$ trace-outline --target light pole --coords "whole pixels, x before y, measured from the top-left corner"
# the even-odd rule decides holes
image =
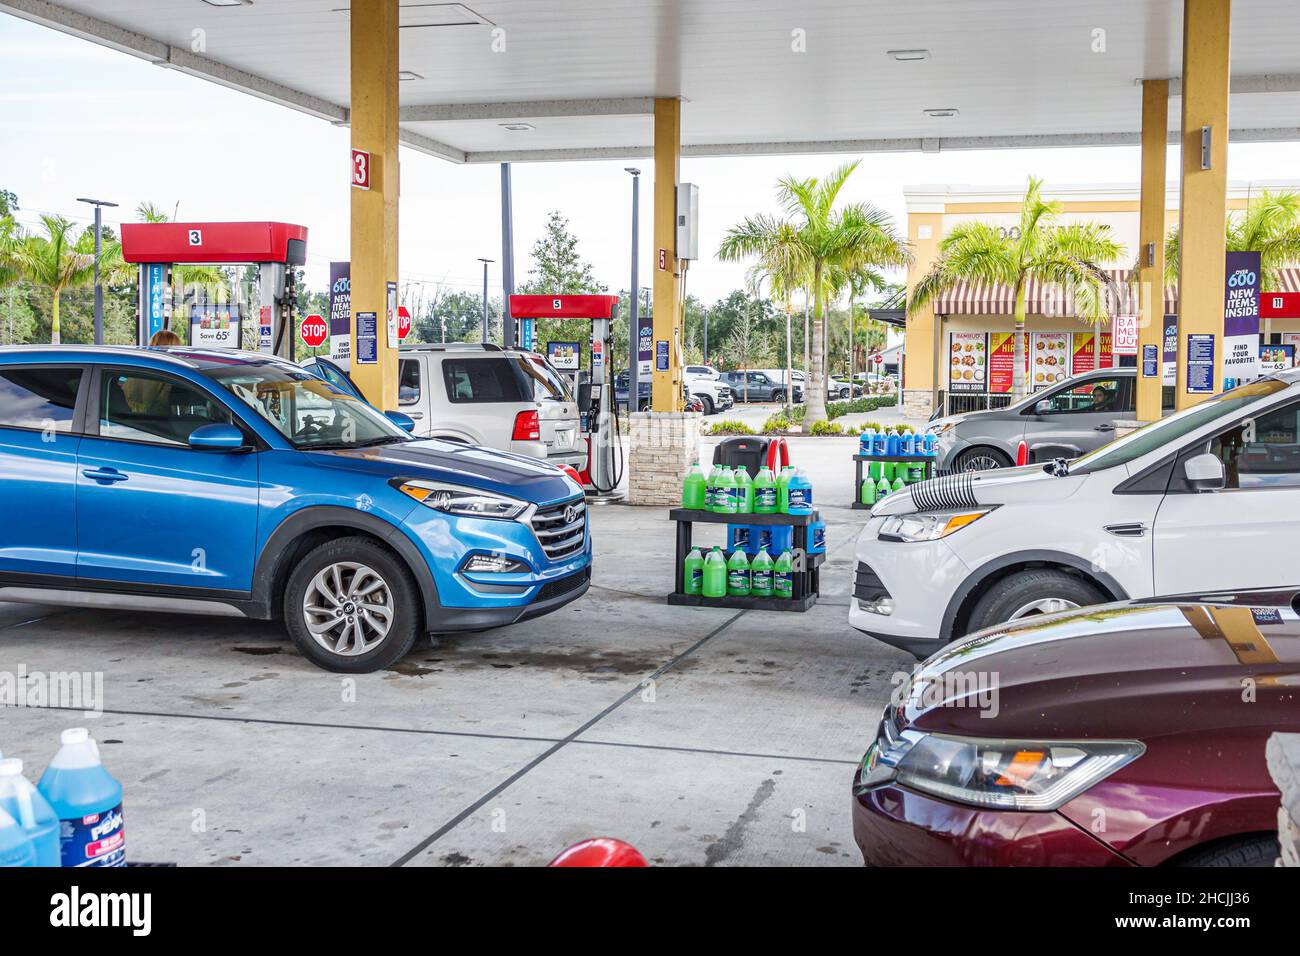
[[[483,263],[482,322],[482,334],[481,339],[483,344],[487,344],[489,340],[488,288],[488,267],[494,260],[483,258],[477,260]]]
[[[639,247],[638,239],[639,227],[639,183],[640,169],[626,166],[624,170],[632,176],[631,249],[631,263],[629,337],[629,376],[628,407],[629,415],[639,409],[639,373],[640,355],[639,344],[640,340],[639,297],[638,293],[639,277],[638,269]]]
[[[80,198],[76,201],[94,205],[94,317],[93,324],[95,345],[103,345],[103,297],[100,276],[100,260],[102,248],[102,208],[106,206],[116,208],[118,204],[108,201],[89,198]]]

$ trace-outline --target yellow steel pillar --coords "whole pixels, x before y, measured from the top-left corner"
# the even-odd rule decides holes
[[[946,347],[940,340],[939,323],[932,306],[928,304],[906,315],[903,380],[905,384],[902,400],[911,412],[924,402],[927,413],[933,410],[935,392],[939,385],[937,378],[941,364],[938,360]],[[942,231],[943,213],[909,213],[908,220],[909,239],[912,245],[914,256],[907,273],[908,302],[915,286],[930,270],[939,255],[938,247]]]
[[[654,110],[654,203],[653,214],[655,258],[653,287],[653,333],[654,345],[651,406],[655,412],[679,411],[681,407],[682,370],[678,355],[682,344],[679,261],[676,256],[676,195],[679,176],[680,142],[680,102],[677,98],[655,99]],[[668,367],[666,371],[660,369],[660,342],[668,342]]]
[[[1231,0],[1184,0],[1179,298],[1179,332],[1176,393],[1177,408],[1187,407],[1210,397],[1204,393],[1187,393],[1188,336],[1194,333],[1214,335],[1213,392],[1222,389],[1223,312],[1225,273],[1225,236]],[[1202,159],[1203,130],[1207,128],[1210,141],[1209,155]]]
[[[1139,421],[1154,422],[1162,416],[1162,368],[1165,258],[1164,251],[1166,190],[1166,159],[1168,139],[1168,80],[1145,80],[1142,85],[1142,122],[1139,245],[1139,335],[1136,416]],[[1155,347],[1157,358],[1155,376],[1146,376],[1142,372],[1145,352],[1150,347]]]
[[[387,316],[388,283],[396,283],[398,274],[398,212],[399,170],[398,166],[399,80],[398,0],[352,0],[350,9],[351,101],[350,123],[352,148],[369,154],[358,161],[354,155],[354,174],[351,192],[351,376],[366,398],[380,410],[397,409],[398,350],[389,343]],[[362,364],[357,341],[358,317],[366,312],[375,314],[377,347],[375,364]],[[357,187],[357,162],[368,167],[369,188]]]

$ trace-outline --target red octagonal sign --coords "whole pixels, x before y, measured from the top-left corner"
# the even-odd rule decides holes
[[[409,335],[412,327],[412,318],[408,309],[404,306],[399,306],[398,313],[398,334],[399,340],[404,339]]]
[[[310,314],[304,318],[301,327],[301,336],[304,343],[311,348],[317,348],[324,344],[328,336],[328,326],[321,314]]]

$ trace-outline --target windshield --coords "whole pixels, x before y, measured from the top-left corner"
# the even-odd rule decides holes
[[[204,374],[273,426],[297,448],[306,450],[366,447],[410,440],[405,432],[371,407],[307,371],[273,363],[255,365],[239,364],[203,369]]]
[[[1235,389],[1145,426],[1122,438],[1077,459],[1070,466],[1070,474],[1087,473],[1125,464],[1178,440],[1217,419],[1265,399],[1288,387],[1287,383],[1276,379],[1261,379]]]

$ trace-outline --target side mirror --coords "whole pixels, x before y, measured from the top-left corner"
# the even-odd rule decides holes
[[[1225,484],[1225,470],[1222,461],[1209,452],[1196,455],[1188,459],[1184,465],[1184,473],[1189,487],[1198,492],[1212,491],[1222,489]]]
[[[1034,407],[1034,413],[1037,415],[1043,416],[1051,414],[1051,401],[1048,399],[1044,399],[1037,402]]]
[[[384,414],[391,422],[408,433],[414,432],[415,422],[409,415],[396,411],[386,411]]]
[[[230,452],[243,449],[246,444],[243,433],[234,425],[227,423],[214,423],[197,427],[188,438],[189,447],[197,450]]]
[[[580,414],[587,414],[590,410],[592,406],[592,387],[590,382],[584,382],[578,385],[577,396],[577,406]]]

